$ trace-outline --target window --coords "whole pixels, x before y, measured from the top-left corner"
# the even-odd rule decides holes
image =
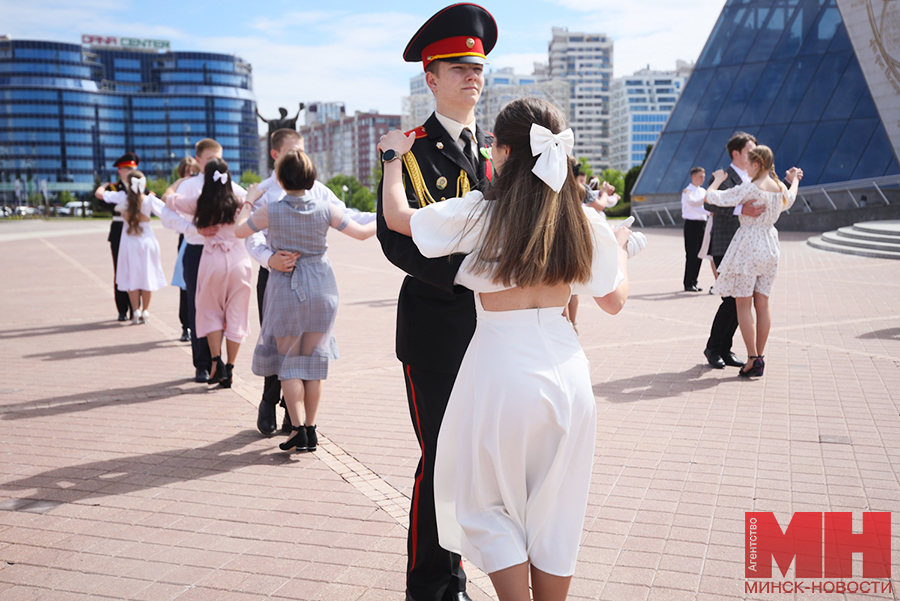
[[[141,74],[138,72],[130,72],[116,71],[114,76],[116,81],[135,82],[142,82]]]
[[[16,58],[31,59],[43,59],[64,61],[71,62],[81,62],[82,58],[81,52],[49,49],[27,48],[15,48],[15,54]]]
[[[234,72],[234,63],[232,62],[198,59],[178,59],[178,68],[181,69],[213,70],[218,71]]]
[[[117,69],[122,69],[141,70],[141,61],[137,59],[114,58],[114,67]]]
[[[0,90],[0,100],[43,100],[57,102],[57,92],[53,91],[19,90]]]

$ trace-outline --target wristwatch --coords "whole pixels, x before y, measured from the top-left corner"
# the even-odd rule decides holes
[[[382,153],[382,162],[387,163],[401,158],[401,156],[396,150],[392,149],[388,149]]]

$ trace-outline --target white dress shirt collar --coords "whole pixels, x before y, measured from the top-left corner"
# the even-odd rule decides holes
[[[733,163],[730,164],[731,168],[738,174],[744,184],[752,180],[751,179],[747,172],[742,169],[738,167]]]
[[[464,128],[465,129],[469,129],[472,135],[473,144],[475,144],[476,136],[476,122],[474,121],[468,124],[463,124],[439,113],[435,110],[435,116],[453,140],[455,140],[461,146],[460,136]]]

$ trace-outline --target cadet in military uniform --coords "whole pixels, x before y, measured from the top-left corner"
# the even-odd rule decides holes
[[[127,291],[118,290],[115,284],[119,248],[124,221],[123,216],[114,211],[108,238],[111,248],[114,270],[114,294],[115,302],[118,312],[118,321],[125,321],[130,320],[131,306]],[[119,180],[114,184],[108,187],[110,191],[126,191],[124,181],[126,176],[139,165],[139,157],[133,152],[127,152],[112,164],[118,169]],[[99,195],[95,194],[99,200],[103,200],[101,191]]]
[[[441,421],[460,365],[476,326],[473,292],[453,284],[463,255],[426,260],[410,238],[389,230],[382,214],[382,183],[378,190],[377,234],[387,259],[407,273],[398,298],[396,351],[403,368],[411,417],[422,454],[417,467],[411,504],[408,542],[407,601],[469,601],[460,557],[439,547],[434,504],[433,474],[436,444]],[[418,129],[411,151],[401,157],[390,151],[383,153],[382,161],[403,160],[404,182],[411,208],[417,208],[488,187],[493,174],[488,151],[494,139],[475,124],[474,110],[484,84],[483,65],[498,36],[495,20],[485,9],[473,4],[457,4],[445,8],[429,19],[412,38],[403,54],[407,62],[423,61],[427,84],[436,98],[436,112]]]

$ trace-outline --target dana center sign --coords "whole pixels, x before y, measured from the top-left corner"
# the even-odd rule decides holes
[[[117,36],[106,36],[87,34],[82,34],[82,44],[94,47],[114,49],[122,49],[144,51],[171,51],[171,46],[170,41]]]

